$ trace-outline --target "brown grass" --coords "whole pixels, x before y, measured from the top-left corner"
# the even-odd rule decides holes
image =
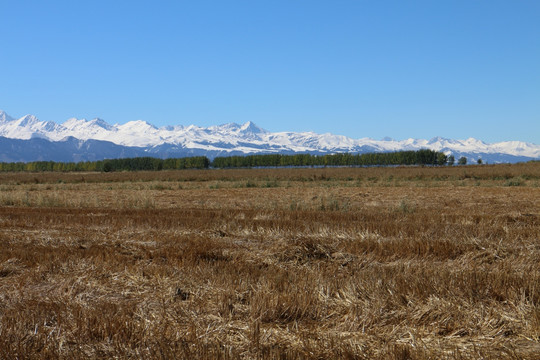
[[[0,359],[94,358],[279,359],[540,359],[540,163],[478,167],[420,168],[224,170],[98,174],[0,174]]]

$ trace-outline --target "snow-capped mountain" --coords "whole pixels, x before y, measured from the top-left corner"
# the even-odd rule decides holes
[[[465,156],[472,162],[481,157],[484,161],[495,162],[514,162],[540,158],[540,145],[516,141],[509,141],[490,144],[473,138],[462,140],[455,140],[438,137],[429,140],[419,139],[409,139],[397,141],[392,139],[375,140],[368,138],[355,139],[340,135],[327,134],[319,134],[312,132],[269,132],[250,122],[241,125],[232,123],[204,128],[193,125],[156,127],[142,120],[131,121],[127,123],[112,125],[99,118],[90,120],[71,118],[60,124],[53,122],[43,122],[30,114],[16,120],[4,112],[0,110],[0,137],[7,138],[0,142],[0,161],[59,160],[58,156],[51,155],[46,158],[44,148],[50,143],[57,147],[64,143],[84,149],[85,142],[92,141],[92,146],[85,146],[95,152],[87,154],[77,150],[77,160],[134,156],[178,157],[183,156],[204,155],[209,157],[261,153],[295,153],[299,152],[317,154],[344,152],[358,153],[415,150],[426,148],[451,154],[456,157]],[[40,151],[33,154],[31,150],[37,139],[43,140],[39,143]],[[18,156],[15,149],[27,145],[24,156]],[[28,144],[18,142],[16,146],[7,139],[27,140]],[[110,151],[99,151],[100,146]],[[11,147],[6,147],[9,142]]]

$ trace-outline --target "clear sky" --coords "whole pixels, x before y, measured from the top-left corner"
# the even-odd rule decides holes
[[[86,118],[100,117],[113,124],[142,119],[158,126],[179,124],[204,126],[251,121],[270,131],[302,131],[329,132],[355,137],[429,138],[438,136],[461,139],[475,137],[488,142],[519,140],[540,144],[540,0],[429,0],[423,1],[343,0],[149,1],[56,1],[0,0],[0,108],[16,118],[31,113],[43,120],[62,122],[71,117]]]

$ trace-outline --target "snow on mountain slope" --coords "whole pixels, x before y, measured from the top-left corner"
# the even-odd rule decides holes
[[[281,132],[271,133],[250,122],[241,125],[233,123],[205,128],[193,125],[187,126],[176,125],[158,128],[142,120],[131,121],[127,123],[111,125],[100,118],[90,120],[71,118],[60,124],[53,122],[42,122],[32,115],[27,115],[16,120],[0,110],[0,136],[13,139],[43,138],[52,141],[60,141],[71,137],[81,140],[97,140],[110,142],[119,145],[133,147],[145,147],[149,150],[166,147],[178,149],[191,149],[198,152],[207,151],[223,153],[255,153],[304,152],[321,153],[344,152],[360,152],[414,150],[425,148],[456,154],[500,154],[531,158],[540,158],[540,146],[518,141],[508,141],[491,144],[472,138],[461,140],[455,140],[438,137],[429,140],[419,139],[409,139],[398,141],[390,139],[376,140],[367,138],[355,139],[340,135],[327,134],[319,134],[312,132]]]
[[[115,128],[107,123],[103,120],[98,118],[90,120],[71,118],[62,123],[63,129],[57,133],[56,139],[61,139],[70,136],[80,139],[86,140],[87,139],[94,139],[103,140],[116,130]],[[54,139],[51,135],[50,140]]]
[[[10,122],[10,121],[14,120],[13,118],[8,115],[8,114],[1,110],[0,111],[0,123]]]
[[[54,134],[61,130],[61,126],[53,122],[42,122],[32,115],[26,115],[19,119],[14,119],[9,116],[5,112],[1,112],[0,116],[2,120],[0,123],[0,135],[8,138],[23,139],[29,139],[35,137],[49,138],[48,134]]]

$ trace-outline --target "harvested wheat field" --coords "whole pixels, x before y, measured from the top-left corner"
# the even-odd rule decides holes
[[[0,173],[0,359],[162,358],[211,359],[540,359],[540,163],[511,165],[451,167],[276,169],[176,171],[126,173]]]

